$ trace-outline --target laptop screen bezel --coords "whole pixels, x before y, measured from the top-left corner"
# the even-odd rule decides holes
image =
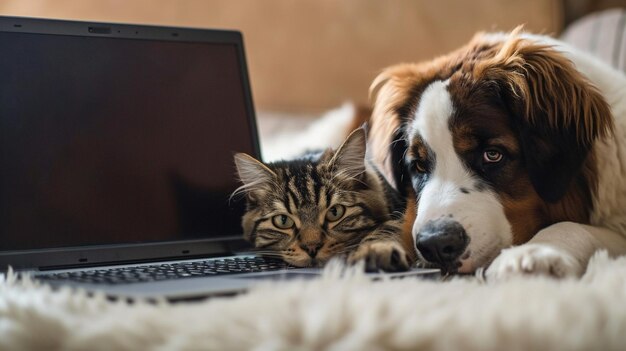
[[[232,252],[233,247],[246,247],[241,235],[215,238],[133,244],[95,245],[79,247],[10,251],[0,252],[0,271],[5,271],[9,265],[15,269],[57,269],[61,267],[73,267],[160,260],[220,255]],[[244,92],[245,108],[250,128],[253,155],[260,159],[260,151],[255,114],[242,35],[238,30],[203,29],[96,22],[89,22],[0,16],[0,32],[4,32],[93,37],[101,37],[179,42],[214,43],[232,44],[236,47]]]

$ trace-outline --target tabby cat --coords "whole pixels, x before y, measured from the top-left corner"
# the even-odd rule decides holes
[[[347,257],[349,264],[365,259],[367,269],[392,271],[407,270],[412,260],[401,243],[402,219],[394,210],[403,206],[399,196],[394,196],[393,190],[365,160],[366,144],[366,133],[362,127],[352,133],[336,152],[330,149],[317,155],[293,160],[264,164],[248,155],[239,153],[235,155],[235,162],[242,185],[235,193],[246,194],[247,208],[242,220],[244,235],[262,254],[279,257],[290,264],[300,267],[319,267],[335,256]]]

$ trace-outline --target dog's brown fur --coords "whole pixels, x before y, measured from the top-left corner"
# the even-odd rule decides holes
[[[392,185],[400,189],[407,186],[402,183],[402,164],[394,157],[393,145],[404,142],[406,148],[411,141],[403,140],[402,130],[412,119],[421,93],[433,81],[450,79],[450,92],[472,111],[482,111],[451,125],[455,148],[459,154],[472,147],[471,130],[479,126],[493,129],[512,150],[516,150],[519,161],[507,177],[510,181],[499,193],[507,217],[513,229],[513,244],[520,244],[527,241],[542,228],[561,221],[588,223],[592,202],[591,194],[597,185],[597,171],[591,147],[593,141],[611,133],[613,129],[611,110],[597,89],[573,67],[572,63],[549,47],[535,44],[519,37],[515,31],[507,41],[498,43],[485,40],[482,34],[478,34],[465,47],[431,61],[414,64],[402,64],[386,68],[373,82],[370,89],[373,105],[369,142],[373,159]],[[502,109],[493,109],[488,100],[494,91],[503,98],[506,106]],[[563,134],[564,128],[574,133]]]

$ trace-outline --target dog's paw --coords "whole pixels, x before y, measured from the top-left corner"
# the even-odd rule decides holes
[[[583,268],[579,261],[575,259],[572,255],[563,250],[546,245],[538,244],[527,244],[503,250],[499,256],[494,260],[486,271],[485,276],[488,281],[506,280],[511,277],[526,275],[543,275],[557,278],[576,277],[580,276],[583,272]]]
[[[401,244],[395,241],[373,241],[367,242],[361,245],[353,252],[348,257],[348,263],[353,264],[362,260],[364,261],[366,270],[372,272],[381,270],[391,272],[405,271],[409,269],[409,258]]]

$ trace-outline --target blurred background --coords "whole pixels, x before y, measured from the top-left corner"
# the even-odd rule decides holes
[[[176,26],[239,29],[244,35],[254,100],[256,106],[262,137],[279,135],[286,129],[301,128],[305,122],[347,101],[367,106],[369,84],[384,67],[398,63],[426,60],[448,52],[467,42],[476,31],[510,30],[523,23],[528,31],[561,37],[597,54],[614,65],[624,69],[626,62],[626,37],[623,33],[626,18],[624,10],[626,0],[444,0],[432,1],[422,0],[119,0],[0,0],[0,15],[6,15]],[[274,147],[279,150],[294,139],[288,137]],[[351,113],[345,106],[335,111],[341,114]],[[273,145],[263,145],[266,150]]]
[[[196,27],[236,28],[244,33],[254,99],[258,110],[294,113],[316,113],[336,107],[346,100],[366,104],[369,84],[381,69],[395,63],[428,59],[454,49],[470,39],[477,30],[508,30],[525,23],[527,30],[559,36],[571,22],[592,12],[626,5],[626,1],[604,0],[597,1],[583,0],[443,0],[435,1],[393,0],[157,0],[0,0],[0,14],[35,17]]]

